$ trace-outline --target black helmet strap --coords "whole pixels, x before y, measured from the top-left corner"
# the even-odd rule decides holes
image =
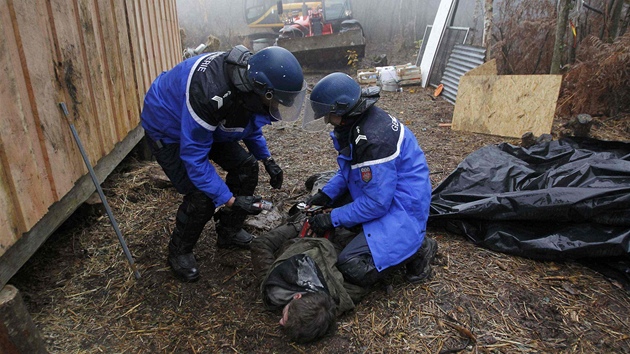
[[[244,45],[237,45],[229,52],[225,62],[230,65],[228,66],[229,74],[233,84],[241,91],[245,92],[249,92],[253,91],[253,86],[248,76],[247,71],[248,62],[252,54]]]

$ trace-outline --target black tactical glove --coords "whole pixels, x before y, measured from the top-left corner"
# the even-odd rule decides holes
[[[274,160],[274,159],[270,157],[262,161],[267,172],[270,176],[270,184],[272,188],[279,189],[281,188],[283,181],[283,171],[280,167]]]
[[[325,234],[326,231],[334,229],[331,216],[329,213],[321,213],[323,214],[318,214],[309,218],[309,222],[311,230],[315,233],[316,236],[321,237]]]
[[[331,202],[331,198],[323,192],[322,192],[320,188],[316,194],[308,198],[305,202],[307,206],[317,205],[315,206],[325,206],[329,203]]]
[[[234,202],[231,207],[234,211],[242,211],[250,215],[255,215],[259,214],[263,209],[259,206],[255,206],[254,203],[259,203],[262,201],[262,197],[258,196],[236,196]]]

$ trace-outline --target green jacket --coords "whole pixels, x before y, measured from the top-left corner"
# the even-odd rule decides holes
[[[337,253],[334,244],[327,239],[310,237],[302,238],[297,237],[303,225],[302,218],[298,220],[282,225],[255,239],[251,246],[252,261],[255,273],[260,285],[260,291],[265,305],[269,308],[275,308],[269,302],[269,287],[266,287],[266,283],[272,270],[287,259],[299,254],[307,255],[316,263],[323,277],[330,294],[337,304],[338,313],[340,314],[354,309],[355,305],[368,292],[364,288],[345,282],[342,275],[336,267]]]

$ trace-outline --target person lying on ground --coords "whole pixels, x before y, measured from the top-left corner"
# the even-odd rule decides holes
[[[360,230],[351,230],[341,227],[337,228],[325,238],[316,237],[308,228],[306,213],[296,211],[293,207],[289,221],[254,239],[251,249],[251,258],[259,289],[265,307],[272,311],[282,311],[280,325],[289,339],[298,343],[305,343],[315,341],[334,331],[336,327],[336,318],[354,309],[357,303],[368,293],[376,288],[376,283],[364,286],[360,286],[347,281],[337,267],[339,253],[356,237]],[[405,265],[404,261],[400,266],[390,268],[386,274],[392,275],[394,269],[402,269]],[[347,195],[338,199],[342,204],[349,201]],[[378,282],[387,282],[390,278],[380,277]]]
[[[281,325],[285,334],[293,341],[300,343],[313,342],[334,331],[337,317],[355,308],[356,304],[368,293],[369,289],[346,282],[336,266],[338,249],[331,240],[325,238],[299,237],[305,218],[303,214],[297,213],[291,217],[288,222],[254,239],[251,248],[251,257],[263,302],[266,308],[270,310],[282,311]]]

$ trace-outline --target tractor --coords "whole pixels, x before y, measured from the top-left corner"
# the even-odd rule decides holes
[[[245,7],[246,20],[250,28],[258,29],[262,28],[271,29],[266,32],[253,34],[254,40],[254,51],[268,45],[277,45],[285,48],[292,52],[303,65],[318,66],[330,66],[338,64],[348,65],[363,57],[365,53],[365,39],[362,27],[359,22],[352,17],[351,5],[349,0],[325,0],[310,2],[285,0],[281,1],[265,0],[245,0]]]

